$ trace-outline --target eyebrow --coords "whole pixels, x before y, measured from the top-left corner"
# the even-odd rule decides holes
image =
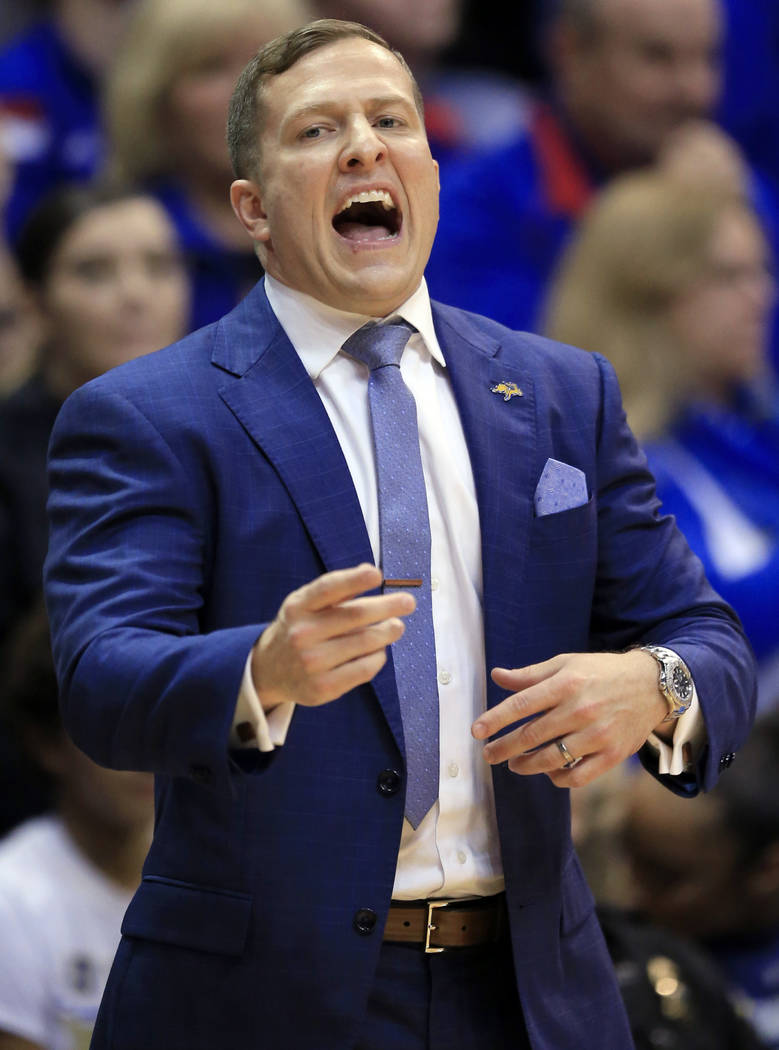
[[[309,116],[325,113],[341,107],[343,103],[338,101],[325,99],[321,101],[302,106],[292,111],[287,117],[284,123],[288,125],[305,119]],[[410,110],[417,111],[413,99],[401,94],[378,96],[365,100],[365,107],[371,110],[376,110],[388,106],[401,106]]]

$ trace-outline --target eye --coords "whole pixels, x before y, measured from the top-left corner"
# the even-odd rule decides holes
[[[116,271],[116,265],[114,260],[108,257],[100,256],[82,258],[73,262],[70,267],[71,273],[85,282],[96,284],[112,279]]]
[[[177,254],[165,252],[148,252],[144,258],[144,264],[147,274],[157,277],[166,277],[170,275],[176,275],[182,272],[183,265],[182,260]]]
[[[400,122],[397,117],[387,116],[383,116],[376,119],[376,124],[379,128],[386,129],[391,129],[400,126]]]
[[[321,137],[325,130],[323,126],[319,125],[313,125],[304,129],[300,134],[300,138],[306,140],[315,140]]]

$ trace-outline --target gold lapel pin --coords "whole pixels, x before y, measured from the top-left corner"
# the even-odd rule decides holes
[[[503,394],[503,401],[508,402],[513,396],[523,396],[523,392],[517,384],[513,382],[502,380],[490,388],[492,393]]]

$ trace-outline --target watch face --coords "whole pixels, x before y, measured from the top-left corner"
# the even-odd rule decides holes
[[[692,682],[689,676],[683,667],[677,664],[672,671],[670,684],[671,690],[681,703],[688,703],[692,696]]]

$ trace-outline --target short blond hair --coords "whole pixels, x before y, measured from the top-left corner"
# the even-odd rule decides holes
[[[708,185],[692,190],[690,184],[653,170],[618,177],[601,192],[587,211],[564,254],[548,296],[544,331],[557,340],[603,353],[616,369],[629,422],[638,437],[659,435],[688,393],[694,378],[686,371],[686,356],[676,342],[667,319],[674,300],[694,283],[707,266],[711,242],[722,215],[732,209],[751,210],[743,197],[730,187]]]
[[[163,124],[163,108],[172,87],[180,77],[212,57],[226,35],[242,28],[248,37],[254,32],[258,49],[273,38],[308,22],[312,16],[307,0],[141,0],[133,13],[106,85],[105,96],[105,115],[109,146],[108,166],[113,175],[129,181],[140,182],[167,174],[172,167]]]

